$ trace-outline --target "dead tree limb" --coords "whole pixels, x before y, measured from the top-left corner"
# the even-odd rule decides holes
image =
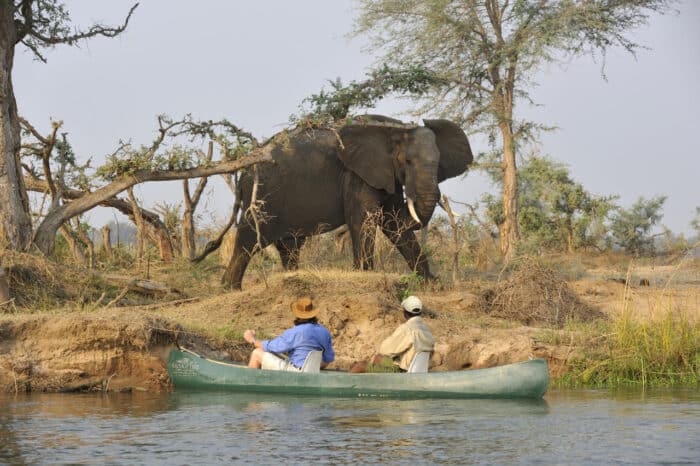
[[[34,236],[34,243],[41,252],[48,255],[53,252],[55,233],[66,220],[83,213],[111,198],[130,187],[148,181],[166,181],[200,177],[231,172],[259,163],[267,163],[272,162],[272,144],[253,151],[248,155],[232,161],[224,161],[203,166],[180,170],[138,170],[132,174],[121,177],[103,187],[89,193],[48,213],[37,229]]]
[[[203,251],[197,256],[191,260],[191,264],[198,264],[203,260],[211,253],[217,250],[221,245],[226,234],[234,224],[236,220],[238,212],[235,206],[232,214],[226,226],[221,231],[216,239],[207,243]]]
[[[136,249],[136,262],[140,268],[143,259],[144,251],[145,234],[144,229],[144,223],[140,215],[139,208],[136,198],[133,192],[133,187],[129,187],[126,191],[134,214],[134,219],[137,230]]]
[[[458,282],[459,256],[461,248],[459,237],[458,227],[456,223],[454,211],[453,212],[449,203],[449,199],[447,195],[443,194],[442,199],[444,207],[449,219],[452,233],[452,278],[453,284]]]

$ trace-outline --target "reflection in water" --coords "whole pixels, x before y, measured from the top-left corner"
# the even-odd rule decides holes
[[[697,463],[700,458],[700,425],[700,392],[678,391],[647,394],[598,391],[552,391],[545,401],[481,400],[404,400],[346,399],[219,393],[196,393],[97,395],[28,395],[0,398],[0,464],[108,463],[117,464],[153,463],[196,464],[247,462],[259,464],[284,463],[331,463],[335,464],[386,463],[396,464],[451,463],[509,464],[513,463],[582,464],[673,462]]]

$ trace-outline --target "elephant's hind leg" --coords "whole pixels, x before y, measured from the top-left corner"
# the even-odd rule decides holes
[[[298,263],[300,255],[300,250],[306,240],[306,236],[293,236],[295,237],[282,238],[274,243],[279,252],[282,264],[285,270],[293,271],[298,269]]]
[[[232,289],[241,289],[243,276],[252,256],[259,252],[257,245],[257,237],[254,231],[246,225],[241,225],[237,230],[233,253],[222,279],[222,283]],[[262,244],[263,249],[266,243]]]

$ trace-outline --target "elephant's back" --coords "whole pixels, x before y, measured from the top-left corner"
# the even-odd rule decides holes
[[[280,223],[308,234],[315,233],[320,229],[332,229],[344,223],[340,183],[343,167],[337,156],[337,139],[335,133],[328,130],[308,129],[280,143],[271,155],[276,163],[268,165],[269,169],[267,184],[263,189],[269,208]]]

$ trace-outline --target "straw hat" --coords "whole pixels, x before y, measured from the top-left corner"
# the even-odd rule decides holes
[[[314,307],[311,298],[307,297],[299,299],[291,305],[291,309],[295,317],[302,319],[310,319],[314,317],[318,314],[318,308]]]

